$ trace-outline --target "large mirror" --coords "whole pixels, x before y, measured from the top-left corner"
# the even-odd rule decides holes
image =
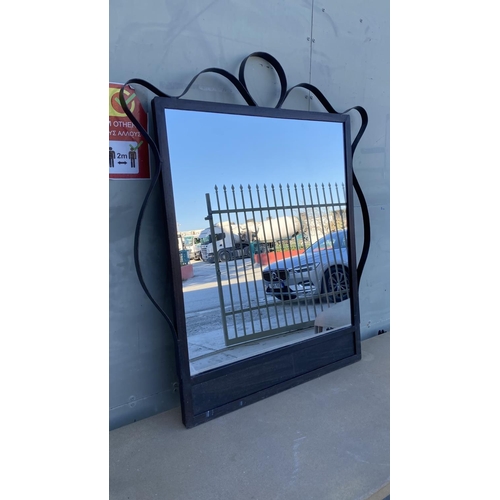
[[[352,180],[348,116],[158,98],[154,100],[157,139],[160,147],[174,292],[185,424],[190,426],[232,409],[255,398],[272,392],[285,382],[300,381],[328,366],[330,370],[359,358],[359,333],[352,208]],[[300,359],[305,367],[294,373],[296,360]]]

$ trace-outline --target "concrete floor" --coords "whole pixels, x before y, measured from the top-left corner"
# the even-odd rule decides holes
[[[189,430],[182,425],[180,407],[110,432],[110,499],[137,500],[158,499],[177,500],[382,500],[389,496],[389,356],[390,334],[386,333],[362,342],[362,360],[356,363]]]

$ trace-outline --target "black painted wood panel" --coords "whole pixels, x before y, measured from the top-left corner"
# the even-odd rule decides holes
[[[330,365],[335,369],[334,364],[341,360],[352,357],[352,363],[360,358],[355,356],[355,334],[351,331],[347,331],[312,346],[292,351],[288,349],[268,356],[263,356],[258,364],[243,364],[239,367],[233,365],[231,372],[222,374],[218,377],[214,375],[209,379],[192,386],[192,400],[194,415],[205,413],[209,416],[210,411],[264,390],[288,380],[296,380],[296,384],[300,382],[298,377],[323,367]]]

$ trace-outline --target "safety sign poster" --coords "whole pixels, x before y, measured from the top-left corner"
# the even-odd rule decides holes
[[[124,84],[110,83],[109,88],[109,179],[150,179],[150,173],[148,144],[135,126],[126,115],[119,101],[119,92]],[[132,87],[127,86],[124,91],[125,100],[131,112],[145,130],[147,130],[147,115]]]

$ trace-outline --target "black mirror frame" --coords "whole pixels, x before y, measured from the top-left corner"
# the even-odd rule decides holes
[[[352,363],[361,359],[359,307],[356,267],[349,266],[351,289],[351,326],[325,333],[320,336],[283,347],[195,375],[190,374],[187,335],[180,265],[173,237],[176,233],[177,223],[175,216],[174,195],[168,149],[168,133],[165,120],[165,109],[177,109],[212,112],[221,112],[242,115],[277,117],[283,119],[311,119],[343,123],[348,227],[354,228],[352,166],[350,151],[350,115],[320,113],[183,100],[176,100],[158,97],[153,100],[155,123],[160,154],[163,161],[162,175],[168,238],[170,242],[170,265],[172,273],[172,294],[174,298],[176,315],[174,322],[178,337],[180,389],[184,424],[188,428],[229,412],[278,392]],[[349,262],[356,262],[354,230],[348,232],[349,242]]]

